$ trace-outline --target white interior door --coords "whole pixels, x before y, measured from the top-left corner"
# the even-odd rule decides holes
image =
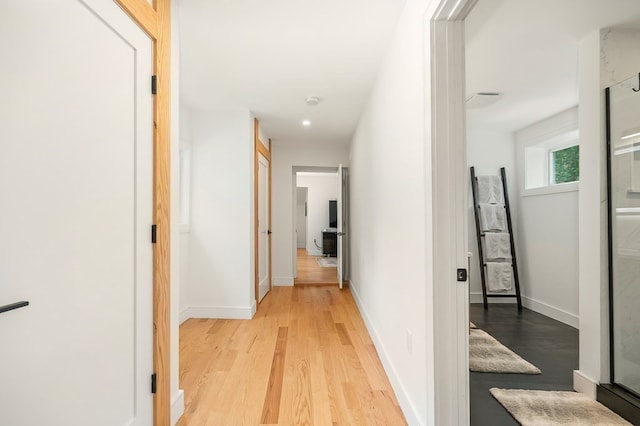
[[[270,246],[269,241],[270,237],[269,220],[269,162],[263,155],[259,154],[258,175],[258,187],[259,191],[258,198],[258,252],[259,260],[258,264],[259,270],[259,287],[259,300],[260,302],[269,291]]]
[[[150,237],[152,217],[152,101],[149,82],[152,71],[152,42],[112,0],[50,0],[46,1],[2,0],[0,4],[0,177],[0,305],[27,299],[29,307],[0,314],[0,424],[15,426],[54,425],[152,425],[152,396],[149,388],[152,369],[152,252]]]
[[[343,239],[344,234],[343,231],[343,185],[342,187],[343,179],[343,169],[341,163],[338,167],[337,198],[337,237],[336,241],[337,247],[337,267],[339,288],[343,289],[343,258],[344,254]]]

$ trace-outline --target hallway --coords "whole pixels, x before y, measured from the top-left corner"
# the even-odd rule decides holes
[[[322,259],[324,257],[309,255],[305,249],[297,248],[297,276],[294,281],[295,285],[337,285],[337,267],[321,267],[318,263],[318,259]]]
[[[327,425],[335,424],[364,425],[374,424],[397,425],[407,424],[350,292],[332,287],[275,287],[264,299],[256,316],[251,320],[188,319],[180,328],[180,387],[185,390],[185,413],[178,425],[213,425],[304,424]]]

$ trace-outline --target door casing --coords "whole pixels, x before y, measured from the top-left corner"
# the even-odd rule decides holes
[[[468,281],[456,282],[456,269],[467,268],[467,209],[465,91],[464,20],[475,4],[476,0],[441,0],[434,14],[424,23],[430,34],[430,62],[431,76],[430,87],[432,152],[431,157],[432,198],[433,214],[431,226],[433,230],[433,324],[439,325],[434,328],[435,424],[468,425],[470,421],[469,406],[468,337]]]
[[[153,214],[157,232],[157,242],[154,246],[153,255],[153,277],[154,369],[156,376],[156,392],[154,396],[154,425],[169,425],[171,420],[170,383],[170,263],[170,183],[170,160],[171,156],[170,143],[170,111],[171,73],[170,68],[171,58],[170,54],[171,38],[171,0],[154,0],[152,6],[147,0],[113,0],[153,39],[153,51],[154,73],[157,77],[157,92],[154,98],[154,130],[153,199]]]
[[[267,199],[268,207],[268,222],[267,229],[270,233],[272,225],[272,209],[271,205],[272,183],[271,150],[271,138],[266,143],[260,139],[259,130],[259,120],[254,117],[254,216],[254,286],[256,309],[257,310],[260,304],[259,291],[259,283],[260,279],[259,274],[259,213],[258,204],[259,206],[259,159],[261,154],[266,159],[269,164],[268,187],[267,191],[268,193]],[[272,237],[267,233],[269,254],[268,259],[268,271],[269,291],[272,290]]]

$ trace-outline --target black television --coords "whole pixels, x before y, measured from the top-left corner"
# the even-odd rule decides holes
[[[338,227],[337,218],[337,200],[329,200],[329,227],[332,228],[336,228]]]

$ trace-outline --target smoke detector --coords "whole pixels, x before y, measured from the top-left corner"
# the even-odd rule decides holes
[[[305,100],[307,106],[315,106],[319,104],[320,100],[320,98],[319,97],[311,96],[312,97],[307,97]]]
[[[466,99],[466,104],[467,108],[483,108],[491,105],[499,101],[502,97],[502,93],[492,92],[479,92],[472,95]]]

